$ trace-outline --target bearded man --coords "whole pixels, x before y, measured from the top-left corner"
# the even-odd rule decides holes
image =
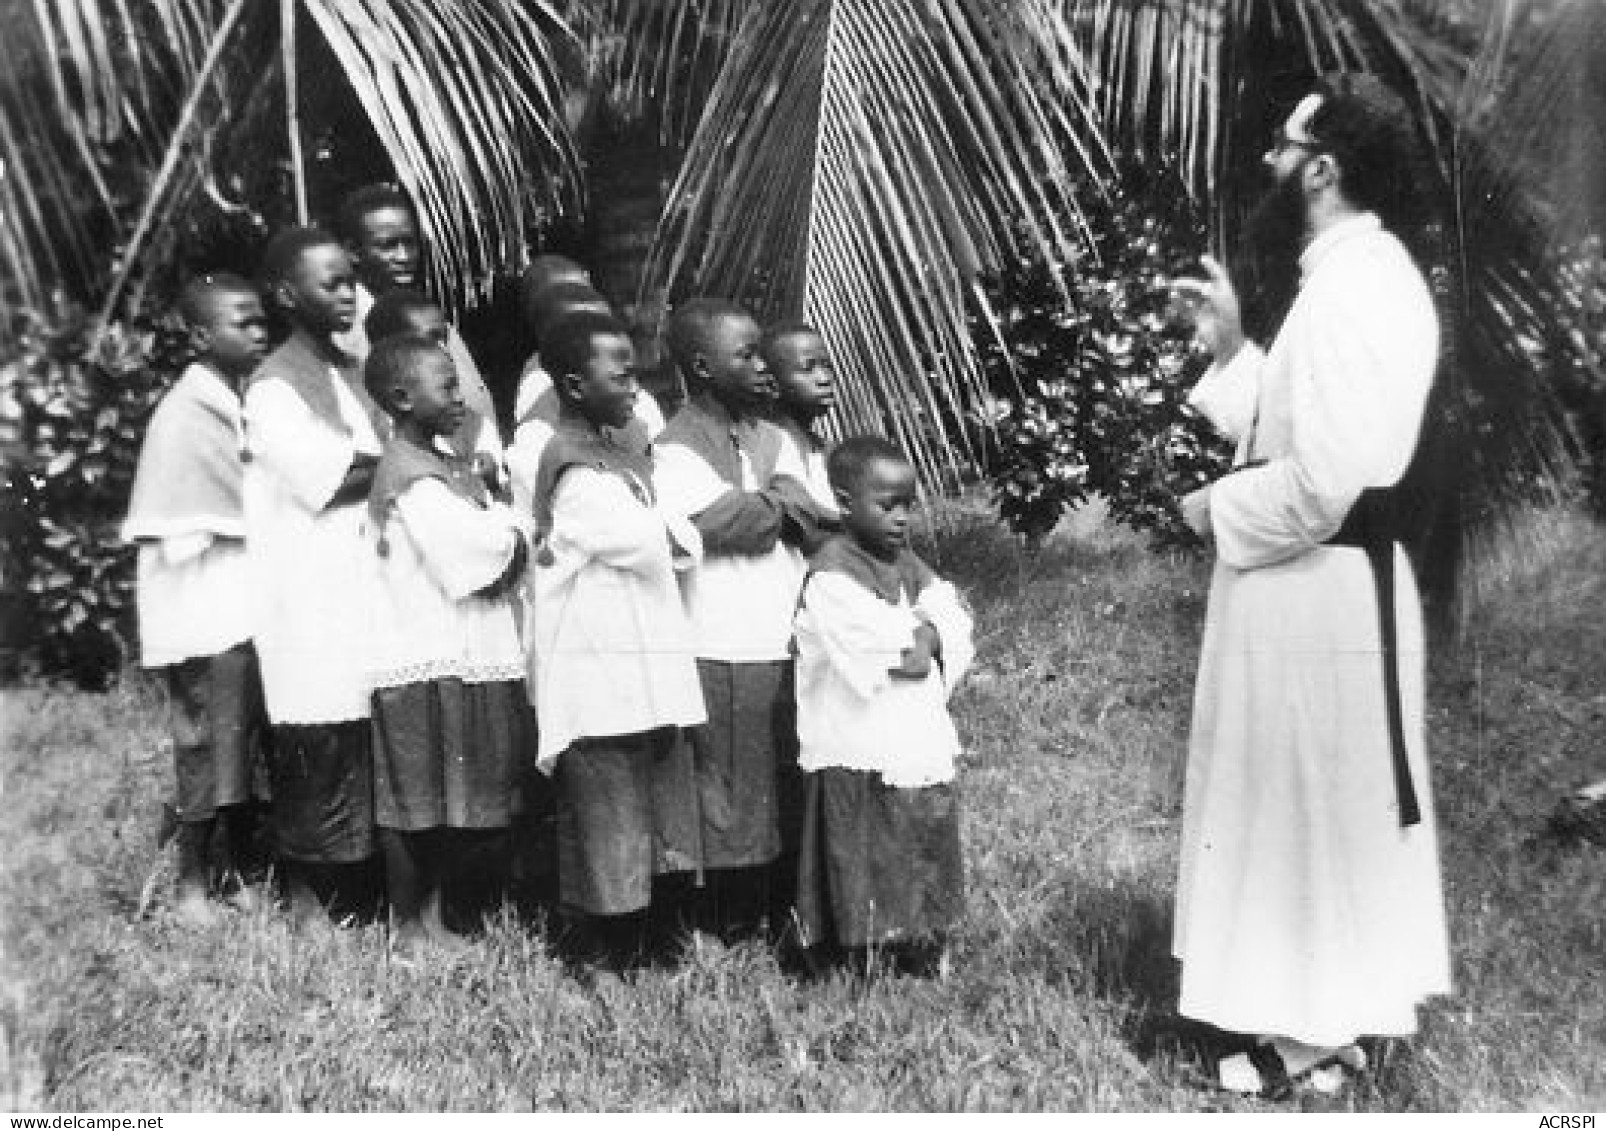
[[[1184,516],[1216,549],[1192,720],[1173,949],[1181,964],[1180,1013],[1249,1039],[1253,1051],[1220,1062],[1221,1083],[1235,1090],[1274,1094],[1305,1077],[1336,1084],[1334,1064],[1365,1068],[1359,1037],[1412,1035],[1421,1001],[1450,991],[1449,952],[1423,727],[1424,633],[1415,576],[1390,524],[1389,488],[1399,482],[1416,448],[1437,358],[1438,324],[1428,285],[1392,227],[1408,214],[1414,152],[1410,119],[1399,100],[1367,75],[1326,77],[1293,111],[1265,159],[1276,183],[1252,233],[1285,233],[1298,267],[1298,287],[1268,350],[1246,343],[1237,295],[1223,268],[1207,259],[1205,282],[1180,283],[1196,302],[1196,333],[1215,357],[1192,402],[1238,444],[1234,471],[1183,500]]]

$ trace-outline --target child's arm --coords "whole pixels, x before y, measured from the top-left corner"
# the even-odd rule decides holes
[[[940,658],[941,644],[939,633],[929,622],[922,620],[914,630],[913,643],[902,651],[899,665],[889,669],[889,675],[895,680],[922,681],[929,675],[933,662]]]
[[[867,699],[884,689],[893,678],[924,678],[893,674],[905,666],[916,625],[909,608],[890,605],[845,574],[824,570],[814,573],[807,581],[795,625],[800,653],[824,660],[855,693]]]
[[[664,519],[618,475],[585,467],[572,467],[561,476],[553,493],[551,542],[556,552],[568,546],[588,559],[625,571],[646,575],[666,573],[671,569],[672,542]]]
[[[429,574],[453,601],[495,590],[511,571],[517,573],[525,536],[512,509],[498,504],[483,509],[457,495],[436,478],[418,479],[395,499],[393,521],[399,520],[405,526]]]
[[[655,487],[666,508],[687,516],[697,530],[707,556],[755,556],[772,551],[780,538],[785,511],[781,500],[772,491],[741,491],[722,480],[701,456],[682,444],[664,444],[656,448]]]
[[[379,458],[360,451],[354,453],[343,479],[323,509],[327,510],[342,506],[366,502],[370,493]]]
[[[841,528],[838,519],[817,503],[807,487],[808,471],[802,457],[791,442],[783,445],[767,488],[783,512],[780,539],[809,556],[817,552],[828,538]]]
[[[940,661],[945,687],[951,692],[968,669],[974,658],[973,620],[956,588],[933,574],[916,598],[915,615],[932,630],[937,643],[933,654]]]
[[[316,513],[337,506],[365,501],[378,458],[358,450],[354,436],[336,431],[318,419],[289,385],[279,380],[263,380],[252,386],[245,396],[249,457],[271,471],[303,506]]]

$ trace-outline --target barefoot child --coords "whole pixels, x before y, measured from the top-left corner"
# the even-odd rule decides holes
[[[264,268],[273,297],[292,328],[289,338],[266,359],[246,390],[245,511],[248,543],[260,600],[256,642],[274,741],[270,769],[275,847],[299,918],[317,913],[319,901],[363,895],[374,846],[366,646],[373,555],[367,541],[365,503],[381,447],[372,422],[379,410],[361,387],[356,364],[332,339],[352,325],[355,280],[349,258],[333,237],[314,228],[291,228],[272,239],[265,253]]]
[[[590,951],[606,961],[625,965],[639,949],[654,875],[697,868],[694,785],[688,765],[673,746],[674,728],[699,724],[706,718],[675,568],[690,565],[701,552],[701,541],[689,522],[661,511],[653,498],[651,456],[634,446],[619,444],[616,431],[631,420],[637,387],[632,344],[621,323],[607,315],[577,314],[543,347],[563,406],[553,437],[544,447],[534,489],[537,524],[547,532],[546,548],[532,574],[531,685],[540,721],[540,766],[555,775],[558,788],[560,897],[565,909],[588,919]]]
[[[726,936],[752,933],[770,912],[770,870],[782,851],[777,798],[779,768],[796,757],[790,643],[799,578],[785,543],[798,541],[805,523],[819,519],[802,481],[806,473],[777,427],[765,418],[774,399],[774,382],[759,350],[760,327],[743,308],[723,300],[697,299],[674,312],[666,343],[691,395],[655,447],[655,482],[665,506],[690,517],[703,542],[704,560],[684,577],[683,588],[709,721],[691,733],[701,797],[704,862],[709,871],[704,922]]]
[[[523,685],[524,659],[509,595],[525,568],[527,524],[491,496],[470,465],[436,447],[436,440],[456,433],[466,412],[451,356],[441,344],[422,335],[399,335],[376,342],[365,366],[366,385],[396,424],[376,472],[369,505],[379,556],[371,654],[375,809],[393,921],[393,951],[398,960],[415,960],[427,940],[448,948],[462,945],[439,918],[440,897],[451,859],[489,832],[505,836],[517,807],[519,771],[532,731]]]
[[[236,871],[248,832],[246,805],[252,798],[253,743],[267,729],[255,651],[251,642],[254,593],[247,564],[242,496],[240,385],[268,352],[267,322],[257,291],[242,278],[224,274],[195,279],[183,289],[179,306],[191,333],[195,357],[154,413],[143,444],[122,536],[138,544],[137,601],[143,666],[160,672],[167,687],[174,752],[178,818],[178,875],[175,909],[184,919],[200,925],[214,920],[210,851],[215,825],[221,834],[220,875],[225,884],[238,883]]]
[[[776,381],[777,399],[771,415],[804,472],[803,482],[820,515],[819,522],[800,526],[796,544],[787,547],[799,589],[807,572],[809,558],[839,526],[836,520],[836,506],[826,470],[827,442],[817,429],[836,401],[833,363],[824,339],[814,328],[801,321],[786,321],[765,330],[760,349]],[[781,759],[778,765],[778,810],[782,850],[775,864],[770,912],[773,922],[790,922],[797,881],[797,863],[805,801],[804,776],[792,759]]]
[[[941,958],[946,932],[961,911],[962,887],[958,803],[953,786],[959,742],[945,702],[972,658],[971,621],[955,590],[907,548],[907,529],[915,497],[915,472],[896,447],[878,436],[847,439],[834,450],[827,464],[845,530],[814,556],[796,619],[798,723],[801,767],[809,774],[797,907],[806,946],[843,948],[861,960],[885,945],[918,970]]]

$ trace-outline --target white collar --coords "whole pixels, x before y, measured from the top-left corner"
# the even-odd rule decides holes
[[[1354,237],[1373,233],[1381,230],[1381,220],[1374,212],[1364,212],[1333,224],[1307,246],[1299,258],[1302,279],[1309,278],[1320,262],[1338,245]]]

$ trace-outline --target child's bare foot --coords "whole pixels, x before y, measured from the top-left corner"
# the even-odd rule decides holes
[[[222,896],[224,903],[236,911],[249,915],[256,915],[271,906],[271,900],[266,897],[259,886],[242,884]]]
[[[431,944],[438,950],[449,956],[459,955],[471,949],[469,941],[446,926],[442,911],[441,893],[437,890],[426,897],[422,911],[421,920],[424,933]]]
[[[393,923],[390,944],[390,960],[394,965],[409,969],[418,969],[425,964],[430,946],[430,940],[424,924],[419,919]]]
[[[289,908],[292,924],[299,929],[328,923],[328,917],[326,909],[313,890],[304,879],[293,875],[288,881]]]
[[[219,912],[208,898],[204,886],[197,884],[181,884],[176,892],[173,910],[174,916],[186,926],[199,929],[215,926],[220,920]]]

